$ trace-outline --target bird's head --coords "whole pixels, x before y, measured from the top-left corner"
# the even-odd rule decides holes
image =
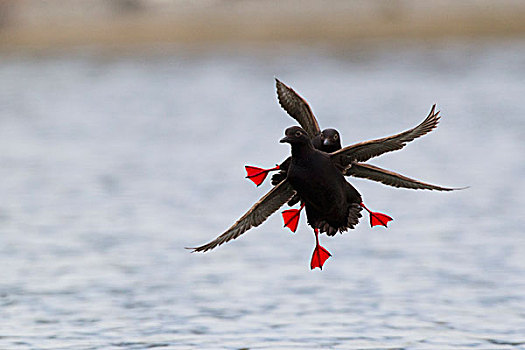
[[[280,140],[281,143],[290,143],[293,147],[293,145],[306,144],[311,144],[310,138],[304,129],[301,128],[297,126],[292,126],[294,127],[290,127],[285,130],[285,137]]]
[[[339,133],[337,130],[329,128],[322,131],[320,135],[321,141],[321,148],[320,148],[322,151],[330,153],[338,150],[341,149],[341,141]]]

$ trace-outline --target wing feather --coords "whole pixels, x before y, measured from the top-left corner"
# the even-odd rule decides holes
[[[276,78],[276,87],[279,103],[284,110],[293,118],[297,121],[300,125],[312,138],[321,133],[319,125],[310,107],[306,101],[291,88],[286,85]]]
[[[204,245],[194,248],[188,248],[193,250],[193,252],[205,252],[233,239],[235,239],[253,227],[259,226],[261,224],[270,216],[289,200],[293,197],[295,191],[286,179],[271,190],[256,203],[238,220],[226,231],[214,240]]]
[[[407,143],[432,131],[438,124],[440,118],[439,111],[435,111],[436,106],[434,103],[428,116],[417,126],[411,129],[398,134],[383,138],[363,142],[348,146],[332,153],[332,159],[337,163],[342,166],[348,165],[352,162],[364,162],[372,158],[383,154],[389,152],[402,149]]]
[[[351,167],[346,170],[345,175],[368,179],[374,181],[380,182],[386,185],[400,188],[432,190],[441,191],[449,191],[458,190],[464,188],[448,188],[430,184],[422,182],[418,180],[412,179],[397,173],[368,164],[352,163]]]

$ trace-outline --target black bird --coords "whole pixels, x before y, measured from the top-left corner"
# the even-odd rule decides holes
[[[272,185],[276,186],[287,177],[287,171],[291,163],[291,156],[274,168],[266,169],[250,166],[245,166],[248,174],[246,177],[254,182],[258,186],[262,183],[270,171],[280,170],[279,172],[273,175],[271,181]],[[341,145],[341,139],[338,131],[329,127],[316,135],[311,141],[314,148],[327,153],[331,153],[342,148]],[[285,210],[281,213],[284,221],[284,226],[289,228],[294,234],[297,229],[301,212],[305,205],[297,193],[288,201],[288,205],[292,206],[301,201],[301,205],[299,209],[291,209]],[[381,224],[385,226],[388,221],[393,220],[389,216],[379,213],[370,212],[373,225]]]
[[[337,130],[330,128],[324,130],[312,139],[312,145],[319,150],[327,153],[331,153],[342,148],[341,145],[341,139]],[[299,209],[291,209],[285,210],[281,213],[284,221],[284,226],[289,228],[292,232],[296,232],[299,223],[300,213],[304,207],[304,201],[303,203],[297,194],[287,203],[290,207],[301,201],[301,205]],[[280,171],[272,176],[271,181],[272,185],[276,186],[283,180],[286,178],[288,169],[291,162],[291,157],[288,157],[284,162],[277,166]],[[386,223],[387,221],[382,221]]]
[[[269,172],[279,170],[279,172],[273,175],[271,181],[272,185],[276,186],[277,185],[286,178],[288,169],[291,162],[291,157],[289,157],[284,161],[273,168],[265,169],[252,166],[245,166],[247,173],[246,177],[253,181],[257,186],[261,185]],[[315,136],[312,140],[312,145],[317,149],[327,153],[331,153],[342,148],[341,143],[341,139],[338,131],[334,129],[330,128],[324,130]],[[304,207],[304,203],[302,203],[299,209],[291,209],[283,211],[282,214],[285,225],[284,226],[289,228],[292,232],[296,232],[298,225],[301,211]],[[288,203],[289,206],[293,206],[300,201],[300,197],[296,194]]]
[[[361,208],[362,198],[358,191],[346,181],[340,169],[338,169],[332,160],[330,154],[320,151],[315,148],[306,132],[298,126],[288,128],[285,132],[285,137],[279,141],[291,144],[291,161],[287,173],[287,179],[299,196],[304,202],[309,225],[314,228],[316,239],[316,244],[311,261],[311,269],[318,267],[322,269],[323,262],[330,257],[330,253],[319,244],[318,232],[325,233],[330,236],[353,228],[358,223],[361,216]]]
[[[434,105],[426,119],[416,127],[395,135],[379,139],[362,142],[341,149],[330,154],[331,161],[344,175],[370,179],[390,186],[414,189],[422,189],[442,191],[450,191],[455,190],[459,188],[448,188],[426,183],[371,165],[362,163],[381,154],[401,149],[409,142],[433,130],[438,125],[439,117]],[[240,218],[228,229],[222,234],[208,243],[198,247],[192,248],[193,252],[205,252],[238,237],[250,229],[261,224],[276,211],[296,195],[296,191],[285,176],[281,181],[258,201]],[[308,135],[313,139],[321,133],[318,123],[306,101],[293,90],[276,79],[279,102],[288,114],[298,121]],[[363,208],[368,209],[360,203]]]
[[[327,153],[331,153],[338,150],[342,148],[340,138],[339,132],[333,128],[329,128],[323,130],[319,135],[312,139],[312,143],[315,148]]]
[[[336,129],[330,129],[320,130],[319,124],[306,100],[289,87],[276,78],[276,87],[279,103],[284,110],[299,123],[312,139],[312,143],[315,148],[328,153],[334,152],[342,148],[340,134]],[[352,166],[345,170],[345,175],[364,178],[392,186],[414,189],[423,189],[445,191],[450,191],[451,189],[425,183],[373,165],[363,164],[353,161]],[[386,152],[402,148],[408,142],[429,132],[435,128],[439,121],[439,111],[435,113],[435,104],[426,119],[417,127],[397,135],[382,139],[369,141],[350,146],[353,149],[366,149],[371,152]],[[265,169],[251,166],[245,166],[249,178],[258,186],[263,182],[269,172],[279,170],[278,174],[272,175],[272,184],[275,186],[285,179],[290,162],[290,157],[274,168]],[[282,212],[285,225],[294,233],[297,229],[300,213],[304,205],[297,209],[290,209]],[[385,214],[373,212],[363,205],[370,214],[370,226],[381,225],[386,226],[386,222],[393,220]],[[287,204],[292,207],[301,199],[295,195]],[[365,161],[370,158],[359,161]]]

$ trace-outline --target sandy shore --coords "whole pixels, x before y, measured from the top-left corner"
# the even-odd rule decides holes
[[[27,49],[34,50],[92,45],[108,48],[124,48],[138,45],[172,43],[199,44],[271,44],[276,42],[313,43],[317,42],[342,44],[372,39],[409,38],[423,38],[525,36],[525,2],[512,0],[494,1],[456,1],[442,0],[426,2],[406,0],[390,1],[334,1],[328,2],[306,1],[204,1],[195,3],[186,1],[165,2],[157,1],[122,1],[108,5],[108,1],[47,1],[45,6],[32,0],[19,1],[2,1],[0,6],[0,49],[5,50]]]

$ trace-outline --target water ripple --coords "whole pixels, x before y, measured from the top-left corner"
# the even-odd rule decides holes
[[[524,90],[525,68],[516,57],[523,57],[525,44],[521,41],[374,49],[355,47],[355,53],[327,53],[311,50],[263,53],[181,53],[103,59],[93,54],[0,60],[0,199],[0,263],[3,267],[0,285],[0,348],[36,349],[135,349],[154,348],[187,349],[506,349],[525,348],[525,239],[522,232],[525,207]],[[285,128],[293,123],[277,105],[272,82],[275,75],[291,84],[309,100],[323,127],[338,126],[346,144],[398,132],[420,121],[436,101],[444,116],[438,130],[402,151],[377,159],[376,164],[431,182],[472,188],[456,193],[434,193],[398,190],[359,180],[352,181],[370,205],[396,218],[387,230],[362,223],[353,231],[333,238],[321,237],[333,255],[322,272],[308,269],[314,238],[303,220],[295,236],[284,230],[278,214],[262,226],[208,254],[191,254],[182,247],[205,242],[224,230],[270,187],[255,188],[243,178],[243,163],[270,165],[287,156],[289,150],[277,142]]]

